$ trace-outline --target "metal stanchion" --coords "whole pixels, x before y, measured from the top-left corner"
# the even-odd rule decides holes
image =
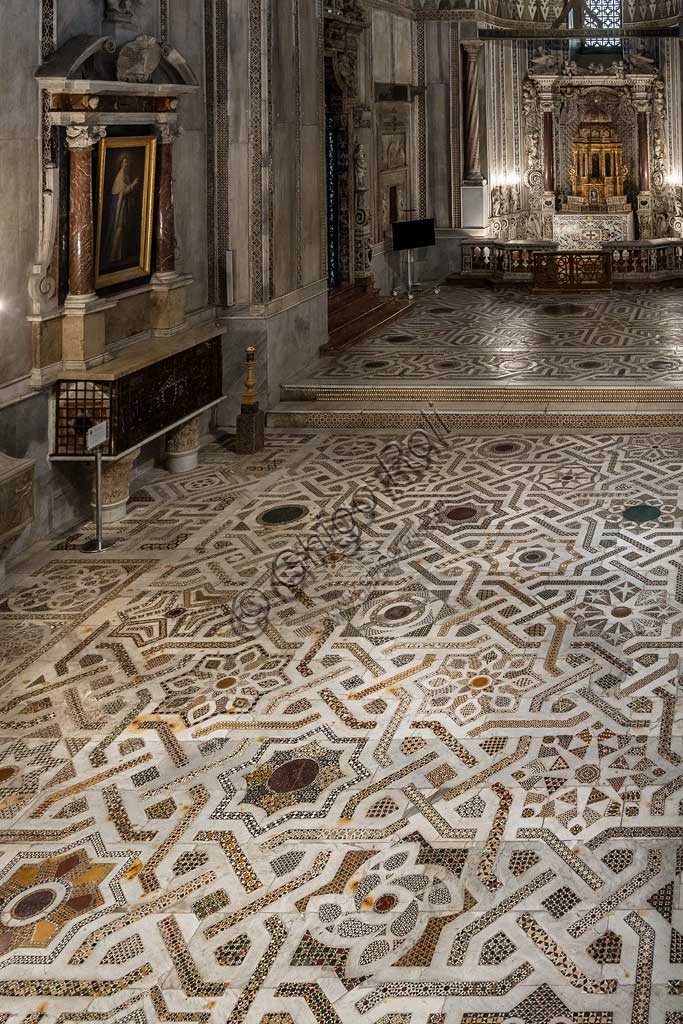
[[[112,546],[115,542],[111,540],[105,540],[103,536],[102,511],[102,444],[106,443],[108,435],[108,423],[104,421],[88,430],[86,436],[86,447],[92,450],[94,447],[95,465],[95,511],[96,537],[80,546],[82,552],[100,552],[104,549]]]

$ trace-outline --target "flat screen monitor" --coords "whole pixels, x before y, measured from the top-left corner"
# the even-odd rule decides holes
[[[434,218],[416,220],[392,222],[393,242],[393,251],[421,248],[435,245],[435,237]]]

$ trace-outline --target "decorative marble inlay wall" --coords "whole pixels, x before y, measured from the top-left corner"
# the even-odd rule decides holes
[[[415,101],[416,108],[417,134],[416,142],[417,148],[417,200],[419,217],[425,217],[427,212],[427,156],[425,90],[426,83],[425,44],[425,26],[423,22],[418,22],[415,28],[415,47],[414,52],[415,66],[414,75],[419,91]]]
[[[621,241],[633,238],[633,214],[560,214],[554,214],[553,223],[554,231],[553,236],[562,249],[598,249],[603,241]]]
[[[229,172],[230,116],[226,98],[228,94],[228,0],[212,0],[204,5],[207,143],[207,225],[208,247],[208,281],[209,301],[220,304],[226,301],[225,253],[230,247],[230,177]]]
[[[56,47],[56,4],[57,0],[41,0],[40,46],[41,50],[41,59],[44,60],[51,56],[54,52]]]
[[[461,188],[462,182],[461,127],[460,120],[462,115],[461,92],[460,86],[461,76],[461,58],[459,25],[453,22],[450,26],[450,147],[451,169],[452,227],[459,227],[461,223]]]

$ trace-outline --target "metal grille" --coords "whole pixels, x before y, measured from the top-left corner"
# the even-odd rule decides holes
[[[109,420],[109,439],[102,454],[115,456],[136,446],[221,397],[222,381],[221,337],[216,337],[111,382],[93,381],[59,381],[57,388],[55,443],[55,455],[86,455],[85,436],[88,428],[104,419]]]
[[[536,290],[589,290],[608,289],[611,285],[611,257],[608,252],[600,251],[563,251],[552,253],[534,253],[534,268],[533,285]]]
[[[86,434],[88,429],[102,420],[107,420],[110,424],[108,441],[102,450],[103,454],[111,455],[113,442],[111,418],[112,400],[112,384],[89,381],[59,381],[57,389],[55,447],[55,454],[64,455],[86,455]]]
[[[618,29],[622,28],[622,21],[621,0],[591,0],[590,4],[586,3],[583,6],[583,23],[585,28],[611,29],[610,28]],[[584,40],[585,47],[596,48],[602,48],[617,47],[621,44],[619,38],[589,37]]]

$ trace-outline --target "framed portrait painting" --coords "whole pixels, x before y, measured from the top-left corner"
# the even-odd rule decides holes
[[[152,230],[153,224],[156,139],[152,136],[103,138],[99,143],[98,192],[98,207],[96,241],[96,288],[103,288],[149,275],[151,267]]]

